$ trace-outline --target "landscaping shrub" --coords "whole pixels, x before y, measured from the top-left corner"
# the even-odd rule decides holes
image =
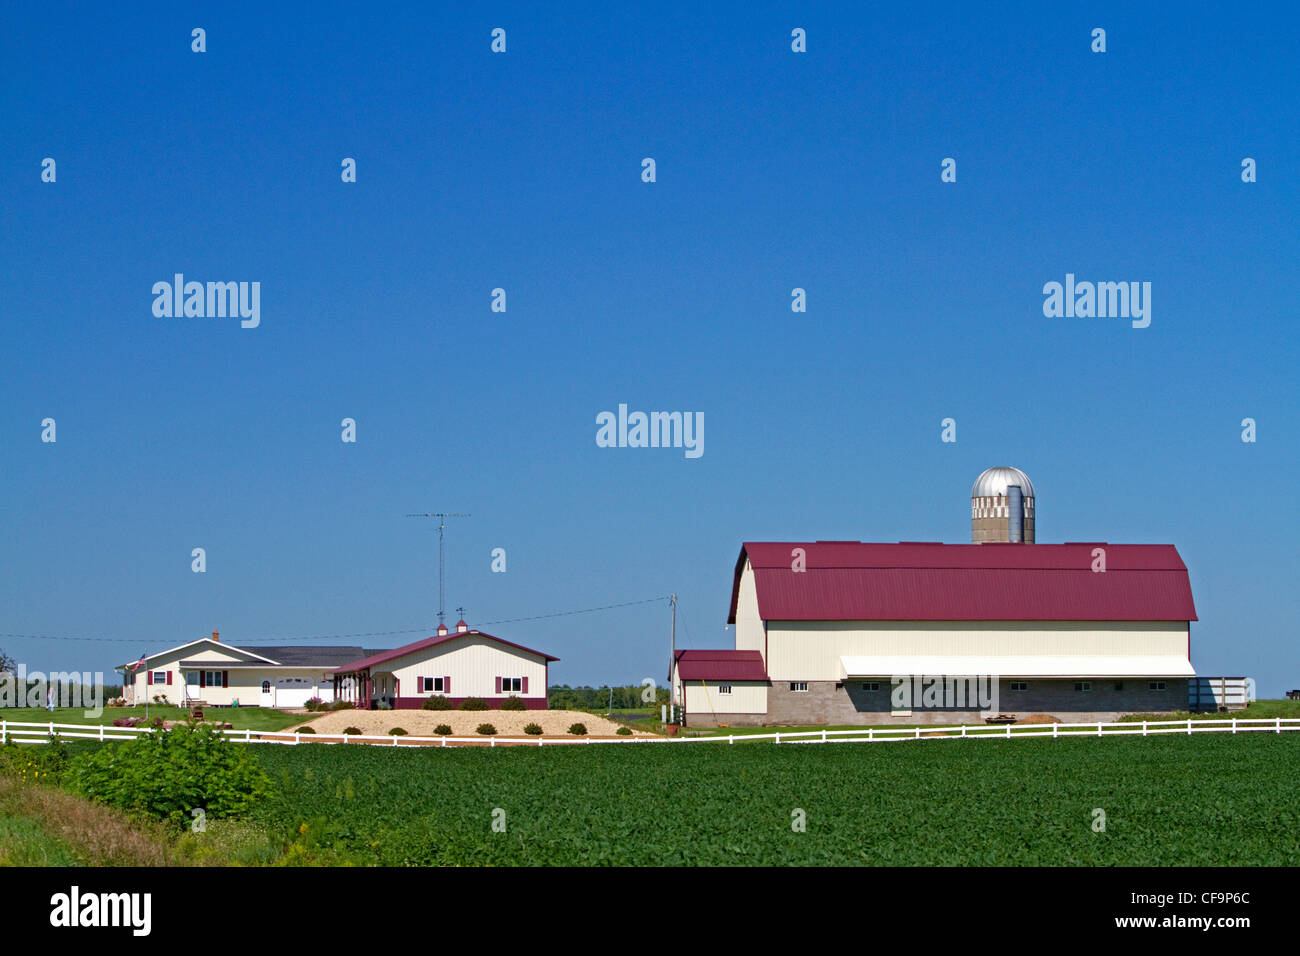
[[[315,734],[316,732],[314,728],[310,726],[305,726],[297,729],[296,733],[303,734]]]
[[[624,736],[632,734],[632,730],[626,726],[622,726],[616,731],[617,735],[621,735]]]
[[[476,732],[481,735],[495,735],[497,732],[495,726],[489,723],[482,723],[476,728]]]
[[[344,728],[343,733],[345,735],[361,735],[362,731],[358,728],[354,726],[351,726]]]
[[[304,705],[305,709],[310,712],[320,711],[324,709],[325,705],[322,699],[318,697],[312,697],[307,700]]]
[[[585,724],[579,722],[571,725],[568,729],[568,733],[575,735],[586,735],[588,732]]]
[[[213,728],[202,724],[178,724],[166,732],[151,734],[129,742],[112,743],[72,759],[67,780],[75,792],[126,811],[143,813],[184,826],[191,822],[191,809],[204,808],[209,819],[240,814],[271,791],[271,782],[247,747],[230,741]]]
[[[453,706],[449,698],[443,695],[435,695],[425,699],[422,705],[422,709],[427,710],[452,710]]]
[[[536,723],[528,723],[524,729],[524,733],[530,735],[541,735],[543,732],[542,728]]]
[[[489,709],[487,701],[483,698],[471,697],[467,697],[460,706],[460,710],[465,711],[485,711]]]
[[[390,736],[403,736],[407,735],[407,731],[401,727],[395,727],[390,729],[387,733]]]
[[[452,734],[452,727],[444,723],[436,726],[434,730],[435,735],[448,736]]]
[[[502,701],[501,708],[504,711],[523,711],[527,709],[524,700],[516,695],[511,695]]]
[[[337,699],[328,705],[324,709],[335,711],[347,709],[352,709],[356,706],[353,702],[341,699]]]

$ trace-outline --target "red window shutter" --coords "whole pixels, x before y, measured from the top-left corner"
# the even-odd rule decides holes
[[[228,671],[222,671],[222,688],[228,688]]]
[[[498,676],[495,679],[495,692],[499,694],[502,690],[502,677]]]
[[[201,689],[206,687],[206,671],[200,670],[199,675],[199,686]]]
[[[450,677],[445,675],[444,680],[444,686],[443,690],[444,694],[450,695]]]
[[[169,669],[166,673],[166,684],[170,686],[173,682],[173,678],[172,673]]]
[[[522,693],[527,694],[529,689],[529,680],[527,676],[522,677]]]

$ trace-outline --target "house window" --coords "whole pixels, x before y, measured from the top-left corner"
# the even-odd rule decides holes
[[[268,695],[271,691],[271,682],[268,680],[263,680],[261,687],[261,692]]]
[[[501,681],[501,693],[522,693],[522,678],[518,677],[503,677]]]
[[[166,683],[166,671],[151,671],[151,683],[157,685]]]
[[[863,691],[877,691],[881,688],[879,682],[864,682],[860,685]]]
[[[432,693],[444,693],[444,677],[420,677],[421,687],[421,692]]]
[[[207,687],[219,687],[223,686],[222,671],[206,671],[204,681]]]
[[[1087,681],[1074,682],[1074,688],[1076,692],[1091,692],[1091,684]]]
[[[1166,681],[1151,681],[1149,684],[1149,690],[1156,691],[1162,691],[1166,689]]]
[[[1020,692],[1027,691],[1028,687],[1028,683],[1025,681],[1012,681],[1010,684],[1010,690]]]
[[[808,683],[805,681],[800,681],[798,682],[791,682],[789,686],[792,692],[808,692]]]

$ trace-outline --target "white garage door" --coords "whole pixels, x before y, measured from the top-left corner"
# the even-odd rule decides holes
[[[307,700],[313,696],[313,685],[308,679],[299,677],[285,677],[275,679],[275,707],[288,707],[292,708],[305,706]]]

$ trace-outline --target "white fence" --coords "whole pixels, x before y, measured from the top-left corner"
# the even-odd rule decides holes
[[[1300,731],[1300,718],[1233,718],[1172,721],[1013,725],[998,727],[971,725],[825,730],[685,737],[554,737],[438,736],[432,737],[323,734],[224,729],[223,734],[235,742],[297,745],[303,743],[342,744],[351,743],[390,746],[442,746],[473,745],[495,747],[499,745],[553,746],[657,743],[670,744],[759,742],[812,744],[833,743],[876,743],[916,740],[1055,738],[1177,734],[1267,732]],[[60,739],[125,740],[156,732],[153,727],[132,728],[100,725],[15,722],[0,720],[0,742],[46,743],[56,734]]]

